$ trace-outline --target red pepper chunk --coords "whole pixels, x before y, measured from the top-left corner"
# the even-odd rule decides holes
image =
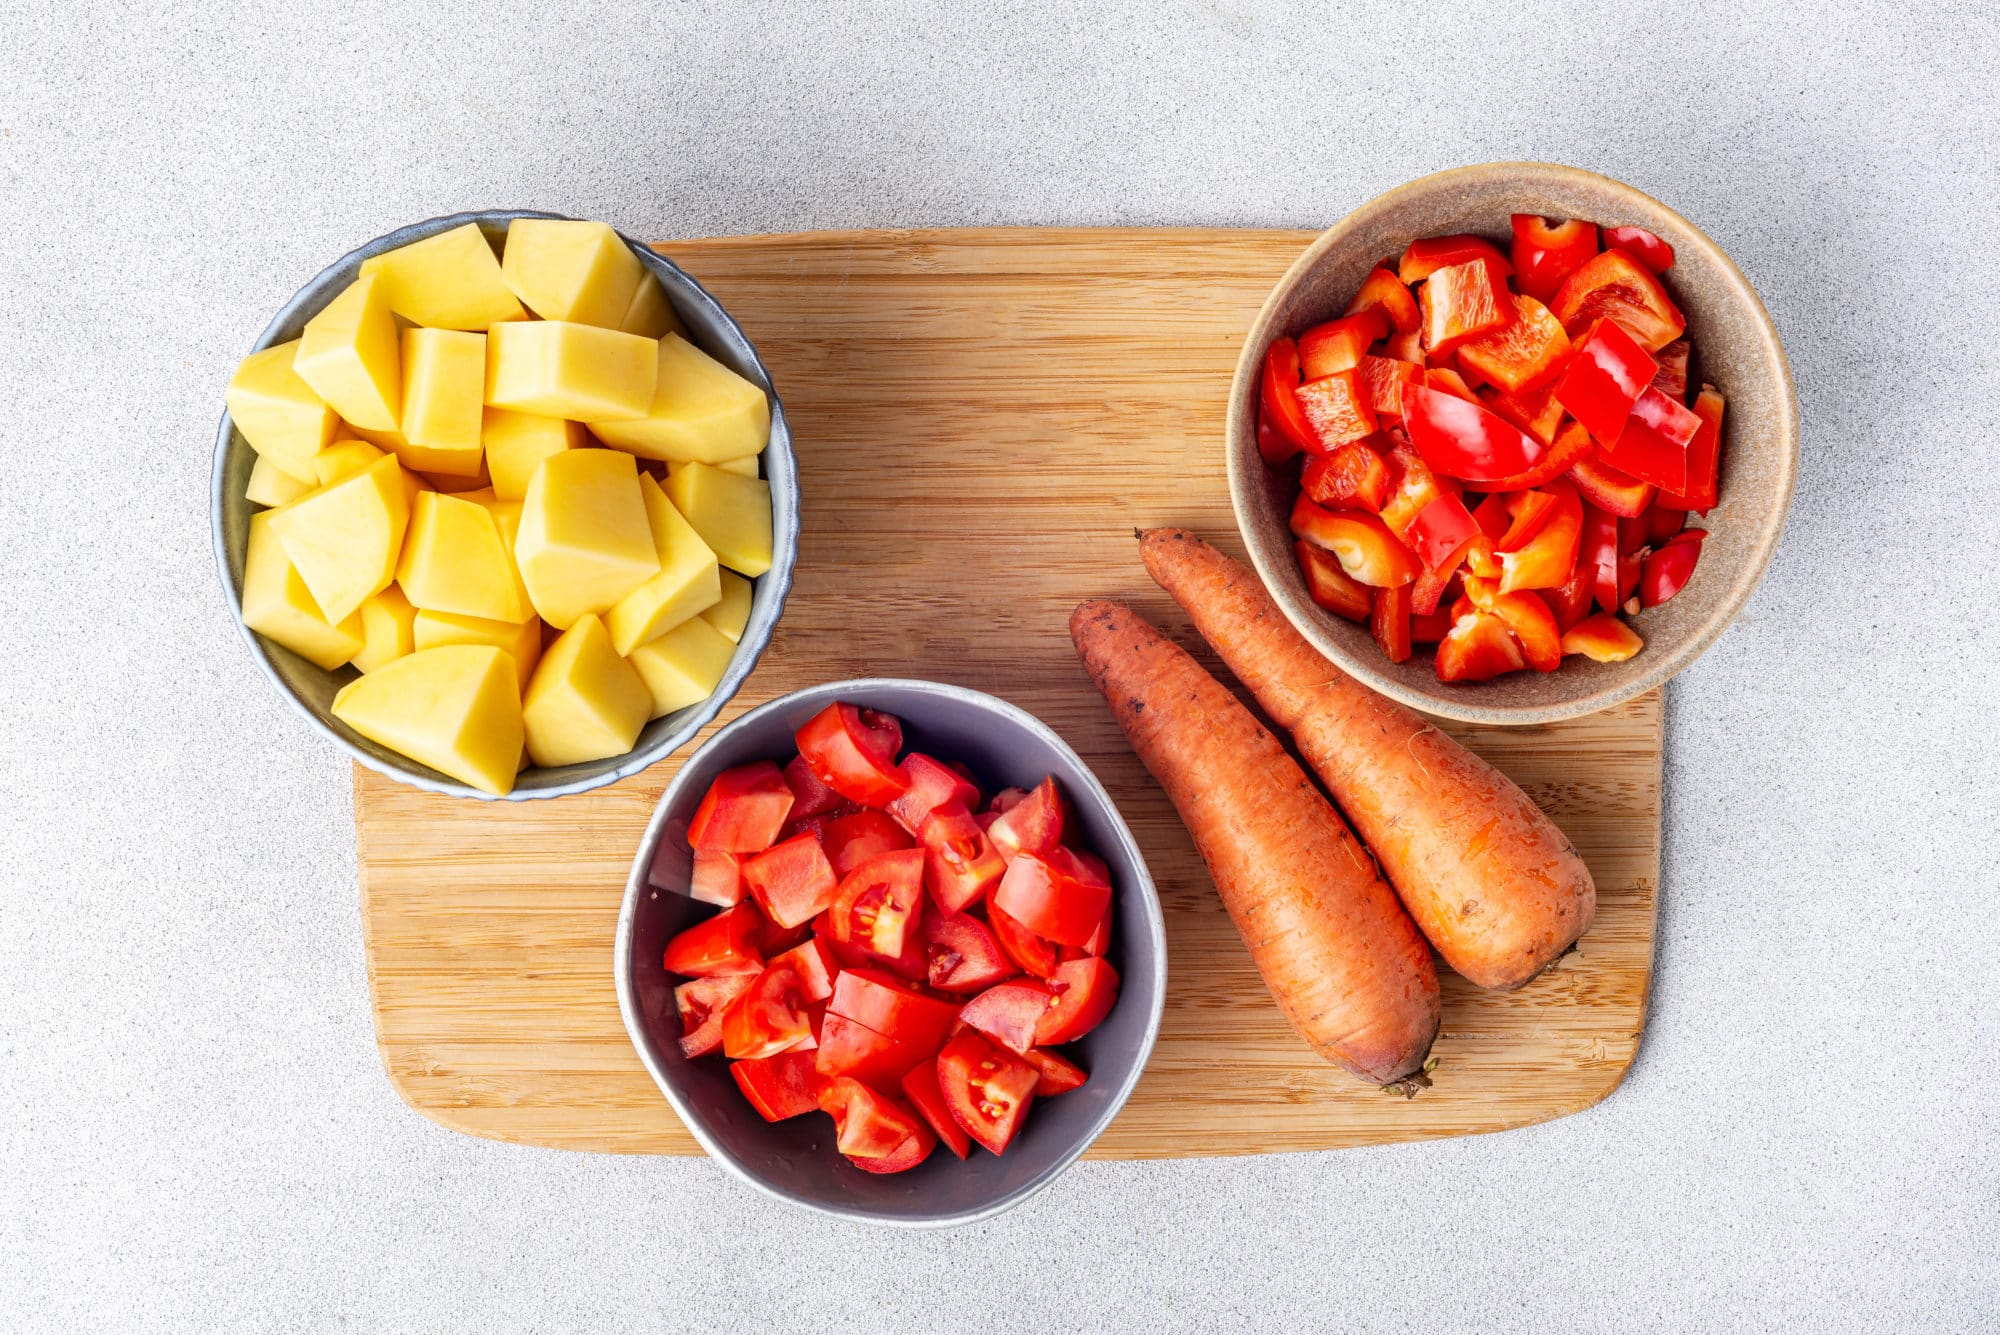
[[[1614,615],[1604,612],[1585,619],[1563,634],[1561,644],[1564,655],[1579,654],[1599,662],[1617,662],[1629,659],[1644,647],[1641,638]]]
[[[1503,278],[1513,272],[1513,266],[1490,241],[1473,234],[1456,234],[1447,236],[1420,239],[1411,243],[1400,260],[1397,276],[1403,284],[1414,284],[1428,279],[1441,269],[1474,261],[1483,261],[1494,265],[1496,278]]]
[[[1528,665],[1538,671],[1551,672],[1559,668],[1561,660],[1560,635],[1555,618],[1548,605],[1535,592],[1500,593],[1494,581],[1469,577],[1465,582],[1465,595],[1477,611],[1498,616],[1513,635]]]
[[[1295,553],[1309,596],[1315,604],[1344,618],[1358,623],[1368,620],[1371,610],[1371,597],[1368,588],[1347,576],[1335,555],[1301,539],[1295,543]]]
[[[1655,494],[1654,486],[1630,476],[1604,462],[1602,456],[1595,454],[1577,462],[1569,474],[1570,479],[1585,499],[1600,509],[1622,518],[1635,518],[1645,513]]]
[[[1470,682],[1487,680],[1507,672],[1525,669],[1526,663],[1519,645],[1505,623],[1496,615],[1475,611],[1457,618],[1436,651],[1435,669],[1438,680],[1446,682]]]
[[[1447,493],[1439,496],[1416,515],[1402,535],[1411,551],[1426,568],[1437,566],[1482,532],[1459,497]]]
[[[1403,543],[1378,516],[1356,511],[1327,511],[1301,495],[1294,507],[1290,523],[1294,534],[1334,553],[1346,575],[1361,583],[1378,588],[1410,583],[1421,571],[1421,566]]]
[[[1420,383],[1425,375],[1422,368],[1410,362],[1388,357],[1362,356],[1357,368],[1369,405],[1379,418],[1400,419],[1402,390],[1405,385]]]
[[[1274,468],[1281,466],[1302,451],[1303,446],[1273,426],[1271,415],[1263,409],[1260,402],[1257,418],[1257,441],[1259,452],[1266,463]]]
[[[1330,454],[1316,454],[1308,459],[1302,471],[1301,484],[1303,491],[1317,503],[1334,508],[1348,507],[1378,511],[1387,504],[1391,489],[1389,468],[1380,455],[1364,442],[1353,442],[1341,446]]]
[[[1517,549],[1499,551],[1500,578],[1499,591],[1506,595],[1522,590],[1558,588],[1571,577],[1578,558],[1585,509],[1574,488],[1563,479],[1555,479],[1545,489],[1554,502],[1538,530]]]
[[[1607,248],[1619,250],[1630,254],[1654,274],[1663,274],[1674,264],[1675,254],[1671,245],[1649,230],[1634,226],[1604,228],[1604,243]]]
[[[1701,544],[1707,535],[1703,529],[1688,529],[1675,536],[1658,549],[1645,556],[1637,592],[1643,607],[1653,607],[1670,600],[1685,586],[1695,569],[1699,556]]]
[[[1461,369],[1475,371],[1495,386],[1511,394],[1531,389],[1551,379],[1562,367],[1572,344],[1561,324],[1540,301],[1525,295],[1512,298],[1514,314],[1510,322],[1458,348],[1457,357]]]
[[[1261,406],[1264,418],[1279,436],[1303,450],[1315,438],[1295,394],[1301,380],[1301,366],[1296,345],[1289,337],[1274,339],[1267,351],[1260,383]]]
[[[1440,268],[1431,274],[1420,292],[1423,338],[1426,353],[1434,360],[1448,354],[1461,345],[1508,323],[1513,317],[1513,307],[1502,272],[1491,260],[1473,260]]]
[[[1364,438],[1376,432],[1377,421],[1354,370],[1349,369],[1305,382],[1293,394],[1309,426],[1308,447],[1330,451],[1348,442]]]
[[[1575,219],[1553,225],[1536,214],[1514,214],[1511,219],[1513,238],[1511,252],[1519,291],[1546,304],[1568,276],[1598,253],[1598,231],[1595,223]]]
[[[1405,390],[1404,419],[1414,448],[1434,472],[1476,483],[1488,483],[1527,471],[1547,453],[1549,448],[1474,400],[1467,400],[1429,388],[1412,386]]]
[[[1634,406],[1652,382],[1658,370],[1657,362],[1621,326],[1610,320],[1599,320],[1590,327],[1553,391],[1554,398],[1602,444],[1618,438]]]
[[[1358,293],[1345,312],[1350,317],[1372,310],[1379,311],[1398,334],[1408,334],[1418,329],[1420,317],[1417,302],[1404,282],[1386,267],[1378,266],[1366,276]]]
[[[1411,656],[1410,599],[1412,585],[1403,585],[1379,590],[1375,596],[1369,624],[1372,636],[1392,663],[1403,663]]]
[[[1697,414],[1651,387],[1639,399],[1618,438],[1605,444],[1601,454],[1605,461],[1624,473],[1677,495],[1687,486],[1689,446],[1702,424]]]
[[[1655,275],[1622,250],[1606,250],[1587,262],[1567,279],[1551,303],[1551,310],[1574,339],[1598,319],[1609,319],[1619,324],[1650,354],[1681,336],[1687,322]]]
[[[1688,378],[1693,345],[1685,338],[1680,338],[1666,345],[1654,355],[1659,367],[1652,384],[1669,397],[1681,402],[1686,402]]]
[[[1724,396],[1711,385],[1703,384],[1692,410],[1701,423],[1686,450],[1687,481],[1683,489],[1663,489],[1659,500],[1663,506],[1705,513],[1716,505],[1719,499],[1718,478],[1720,435],[1725,405]]]
[[[1303,380],[1311,381],[1357,366],[1368,348],[1387,332],[1387,317],[1373,309],[1315,326],[1298,336],[1297,345]]]

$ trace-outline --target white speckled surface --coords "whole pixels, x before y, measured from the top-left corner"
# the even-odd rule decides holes
[[[10,2],[0,21],[0,620],[11,641],[0,667],[0,861],[0,1329],[942,1329],[972,1319],[1055,1329],[1991,1329],[2000,1298],[1996,766],[1999,373],[1994,128],[2000,36],[1990,4],[1581,5],[1520,20],[1506,4],[1328,6],[1309,20],[1238,0],[1094,10],[1068,5],[801,7],[559,4],[509,23],[478,6],[168,3],[148,8]],[[1804,413],[1804,467],[1789,534],[1745,619],[1669,691],[1668,825],[1655,1015],[1624,1089],[1588,1115],[1480,1141],[1251,1160],[1086,1165],[997,1223],[940,1236],[888,1236],[781,1212],[702,1162],[561,1155],[459,1139],[405,1110],[384,1082],[368,1028],[344,762],[317,746],[255,676],[216,591],[206,529],[208,446],[226,373],[277,304],[326,259],[405,220],[487,203],[549,207],[656,236],[875,225],[998,223],[1320,224],[1394,182],[1461,161],[1565,160],[1632,181],[1705,226],[1759,285],[1790,347]]]

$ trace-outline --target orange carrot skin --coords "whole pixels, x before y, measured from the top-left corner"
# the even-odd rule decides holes
[[[1287,730],[1374,854],[1426,937],[1452,969],[1481,988],[1516,989],[1540,974],[1590,927],[1597,897],[1589,871],[1561,831],[1513,782],[1413,712],[1348,678],[1304,640],[1273,602],[1255,573],[1184,529],[1156,529],[1141,534],[1142,555],[1149,573],[1190,615],[1196,627],[1279,727]]]
[[[1375,866],[1307,775],[1240,702],[1181,649],[1121,604],[1094,599],[1079,606],[1071,619],[1071,635],[1087,670],[1144,764],[1161,784],[1181,815],[1248,950],[1292,1027],[1323,1057],[1379,1084],[1419,1071],[1440,1027],[1439,986],[1429,949]]]

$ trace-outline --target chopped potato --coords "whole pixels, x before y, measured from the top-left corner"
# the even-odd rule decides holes
[[[552,767],[611,757],[630,750],[649,716],[652,695],[634,667],[616,654],[607,631],[597,616],[584,615],[544,652],[526,693],[523,709],[529,753],[537,765]]]
[[[501,796],[512,790],[524,737],[522,706],[514,662],[505,652],[488,645],[453,644],[417,651],[394,660],[346,685],[333,699],[331,712],[366,738],[474,787]]]
[[[746,478],[702,463],[690,464],[671,475],[664,489],[676,507],[718,556],[722,564],[752,579],[770,570],[773,553],[773,523],[769,484],[761,479]]]
[[[711,625],[733,644],[739,643],[748,621],[753,602],[754,586],[751,581],[731,571],[721,571],[720,576],[721,595],[718,601],[700,614]]]
[[[765,391],[674,333],[659,339],[655,385],[643,415],[626,420],[591,422],[591,430],[602,442],[644,457],[671,461],[716,463],[757,454],[768,443],[771,423],[769,401]]]
[[[259,456],[270,460],[275,467],[301,481],[318,485],[312,459],[331,442],[338,416],[295,372],[292,365],[299,339],[251,354],[239,366],[225,392],[225,402],[236,428]],[[648,384],[646,401],[650,402],[652,385]]]

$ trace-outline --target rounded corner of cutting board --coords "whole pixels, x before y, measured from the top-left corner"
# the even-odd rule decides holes
[[[1223,471],[1222,423],[1238,343],[1267,292],[1313,234],[1192,229],[971,229],[720,238],[659,245],[718,297],[758,345],[786,402],[809,488],[797,583],[774,645],[723,718],[798,686],[885,668],[996,692],[1042,717],[1081,754],[1115,796],[1148,857],[1168,918],[1173,981],[1160,1040],[1140,1087],[1088,1157],[1155,1158],[1307,1151],[1480,1134],[1548,1121],[1592,1108],[1618,1089],[1636,1056],[1650,982],[1658,869],[1663,708],[1658,689],[1601,714],[1526,730],[1440,724],[1519,780],[1562,824],[1600,882],[1600,915],[1572,962],[1514,994],[1484,994],[1448,978],[1439,1083],[1410,1101],[1378,1092],[1315,1058],[1279,1018],[1180,825],[1079,671],[1064,627],[1081,598],[1114,593],[1185,641],[1186,617],[1147,581],[1129,542],[1132,529],[1172,521],[1237,544]],[[631,853],[675,759],[589,794],[524,804],[454,802],[354,770],[363,924],[378,1050],[397,1096],[433,1123],[486,1140],[603,1152],[699,1153],[629,1045],[611,979],[611,945]],[[883,591],[883,605],[858,621],[839,593],[858,579]],[[894,534],[896,543],[828,548],[848,530]],[[986,612],[975,620],[947,615],[933,588]],[[1188,273],[1204,277],[1199,301],[1185,299]],[[1093,452],[1112,463],[1066,467]]]

